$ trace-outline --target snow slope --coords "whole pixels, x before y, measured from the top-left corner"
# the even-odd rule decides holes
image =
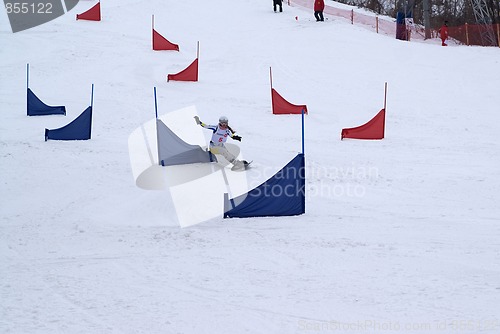
[[[500,48],[462,47],[438,47],[438,41],[410,43],[379,35],[335,17],[317,24],[311,12],[286,5],[283,13],[272,13],[272,1],[198,2],[126,0],[101,3],[102,22],[75,21],[75,15],[88,9],[96,2],[82,1],[68,14],[36,28],[12,35],[5,13],[0,14],[0,103],[2,114],[0,128],[0,333],[280,333],[329,332],[500,333],[500,319],[496,310],[500,301],[500,210],[497,203],[500,189],[499,126]],[[203,121],[212,122],[224,113],[243,138],[240,147],[246,158],[255,160],[256,170],[249,182],[255,185],[280,168],[300,150],[300,116],[272,116],[270,103],[269,66],[273,69],[273,87],[292,103],[307,104],[310,114],[306,117],[307,213],[297,217],[222,220],[218,218],[181,230],[168,191],[147,191],[136,187],[130,166],[127,140],[132,131],[154,117],[153,86],[157,87],[160,114],[195,105]],[[95,84],[92,140],[79,142],[44,141],[44,128],[57,128],[70,122],[89,105],[91,84]],[[341,128],[362,125],[383,107],[384,82],[388,83],[386,138],[381,141],[340,141]],[[30,88],[48,105],[66,105],[68,116],[26,117],[26,62],[31,66]],[[196,43],[200,42],[200,82],[165,82],[166,74],[181,71],[196,58]],[[180,47],[180,52],[155,52],[151,50],[151,14],[155,14],[155,29]]]

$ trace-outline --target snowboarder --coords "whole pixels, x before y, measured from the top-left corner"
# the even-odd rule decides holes
[[[324,0],[315,0],[314,5],[314,15],[316,19],[317,22],[322,21],[324,21],[323,10],[324,12],[325,3],[324,5]]]
[[[446,41],[448,38],[448,21],[444,21],[444,23],[438,31],[440,35],[440,37],[442,41],[442,46],[447,46]]]
[[[274,12],[277,12],[277,6],[279,6],[279,11],[281,12],[283,11],[282,6],[282,0],[273,0],[273,4]]]
[[[235,156],[230,152],[227,149],[224,144],[228,137],[241,142],[242,137],[236,134],[236,133],[228,124],[228,118],[225,116],[220,116],[218,125],[209,125],[204,123],[200,120],[198,116],[194,116],[196,123],[204,128],[212,130],[213,134],[211,139],[209,148],[210,152],[217,155],[221,155],[227,160],[234,165],[233,168],[236,169],[244,168],[245,166],[244,161],[237,160]]]

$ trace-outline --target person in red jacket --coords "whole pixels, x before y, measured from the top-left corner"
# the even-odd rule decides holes
[[[317,22],[322,21],[324,21],[323,12],[325,6],[324,1],[325,0],[314,0],[314,15],[316,19]]]
[[[447,46],[447,44],[445,43],[448,38],[448,21],[444,21],[444,23],[438,31],[440,35],[440,37],[442,41],[442,46]]]

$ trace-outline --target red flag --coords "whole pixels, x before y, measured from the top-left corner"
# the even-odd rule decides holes
[[[101,20],[100,3],[99,1],[98,3],[91,8],[85,12],[81,14],[77,14],[76,17],[77,20],[81,19],[82,20],[99,21]]]
[[[383,139],[385,130],[385,109],[381,109],[379,113],[366,123],[360,126],[352,128],[346,128],[342,129],[341,135],[341,139],[347,138],[358,139],[366,139],[370,140],[377,139]]]

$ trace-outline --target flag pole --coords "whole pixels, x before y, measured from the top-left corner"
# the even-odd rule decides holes
[[[200,43],[198,40],[197,45],[197,59],[199,59],[199,51],[200,47]]]
[[[90,111],[90,118],[92,122],[93,105],[94,88],[94,84],[92,82],[91,90],[91,94]],[[90,124],[89,131],[89,140],[91,137],[92,126]]]
[[[27,90],[29,87],[29,63],[27,63],[27,72],[26,72],[27,77],[26,81],[27,79]]]
[[[159,165],[162,165],[162,163],[160,155],[160,141],[158,129],[158,119],[157,104],[157,100],[156,87],[154,87],[154,92],[155,108],[155,112],[156,118],[155,122],[156,130],[157,150],[157,154],[158,162]]]
[[[273,88],[272,79],[272,69],[270,65],[270,78],[271,90]]]
[[[271,97],[272,111],[274,115],[274,96],[273,91],[272,74],[272,67],[270,65],[270,77],[271,93]]]
[[[386,108],[387,90],[387,82],[385,82],[385,86],[384,99],[384,104],[383,123],[383,127],[382,134],[383,132],[382,138],[386,137],[385,136],[385,124]]]
[[[26,94],[27,100],[27,114],[29,117],[29,97],[28,93],[29,87],[29,63],[27,63],[26,77],[27,87],[27,96]]]
[[[302,154],[305,154],[305,144],[304,135],[305,135],[304,118],[305,111],[306,110],[302,109]]]
[[[387,89],[387,82],[385,82],[385,86],[384,99],[384,110],[386,109],[386,105]]]
[[[91,89],[91,108],[93,108],[93,104],[94,88],[94,84],[92,84]]]
[[[157,100],[156,87],[154,87],[154,93],[155,107],[155,111],[156,119],[158,118],[157,105]]]

